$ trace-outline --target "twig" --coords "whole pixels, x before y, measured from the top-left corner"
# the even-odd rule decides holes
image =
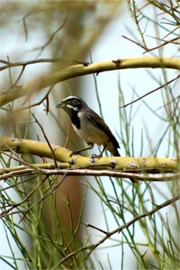
[[[21,108],[20,108],[13,110],[13,113],[16,112],[32,108],[32,107],[39,106],[43,101],[48,99],[48,97],[54,86],[53,84],[49,89],[45,96],[38,102],[28,106]],[[47,108],[46,112],[49,111],[49,105],[47,102],[47,106],[48,110]]]
[[[46,108],[45,109],[47,115],[49,111],[49,94],[52,89],[53,89],[54,85],[53,85],[51,89],[48,94],[47,94],[45,98],[46,102]]]
[[[28,200],[39,187],[47,180],[49,176],[46,176],[43,180],[36,185],[35,188],[30,191],[28,195],[27,193],[27,195],[23,200],[16,204],[11,205],[16,207],[20,205],[21,205]]]
[[[180,95],[179,95],[173,99],[169,102],[157,108],[156,107],[156,111],[157,111],[165,107],[166,106],[170,105],[171,103],[176,102],[177,99],[177,104],[179,99],[180,101]]]
[[[0,189],[1,194],[2,192],[7,190],[18,186],[19,185],[21,185],[27,182],[31,181],[32,178],[34,179],[34,176],[33,176],[30,178],[28,178],[24,180],[21,179],[18,183],[17,181],[16,183],[9,186],[3,187],[5,188]]]
[[[14,86],[15,88],[17,84],[21,78],[22,75],[25,69],[25,66],[23,66],[18,77],[15,82],[11,85],[12,86],[5,91],[7,91],[11,90]]]
[[[140,43],[129,38],[123,35],[121,36],[125,39],[126,39],[131,42],[135,44],[144,49],[146,48],[141,44]]]
[[[2,153],[7,156],[8,156],[14,160],[15,160],[25,165],[26,166],[30,167],[30,168],[34,169],[34,167],[29,163],[24,160],[20,157],[19,157],[18,153],[17,153],[11,148],[7,145],[6,146],[9,150],[11,153],[15,155],[15,157],[11,155],[10,155],[7,153]],[[26,168],[25,166],[24,168]],[[38,168],[37,169],[38,171]]]
[[[123,208],[133,215],[134,216],[135,216],[135,212],[125,206],[117,201],[110,199],[111,200],[107,200],[107,202],[111,202],[116,204]]]
[[[52,270],[58,269],[57,268],[58,266],[62,264],[66,261],[71,258],[75,255],[81,252],[86,250],[90,250],[89,255],[91,254],[93,250],[94,250],[100,245],[108,239],[113,235],[121,232],[125,229],[132,225],[136,222],[143,218],[148,217],[146,216],[151,216],[156,212],[165,207],[176,202],[176,201],[180,199],[180,197],[179,195],[159,205],[152,210],[145,213],[141,215],[137,216],[122,226],[117,228],[114,230],[108,233],[108,234],[95,244],[94,244],[80,248],[76,250],[69,254],[58,262],[54,267]]]
[[[54,191],[63,183],[65,179],[68,175],[68,172],[64,172],[63,176],[62,177],[57,184],[53,187],[52,192],[56,192]]]
[[[142,175],[139,169],[139,173],[135,173],[126,171],[127,172],[107,170],[85,169],[78,168],[74,169],[63,169],[63,163],[61,168],[61,164],[57,169],[47,169],[41,168],[40,164],[39,167],[40,168],[31,166],[31,168],[28,168],[21,166],[18,170],[17,166],[15,171],[1,172],[0,170],[0,180],[3,180],[7,179],[11,177],[25,175],[31,175],[36,173],[40,173],[48,176],[53,175],[62,175],[66,174],[70,176],[75,176],[80,175],[85,176],[83,175],[90,176],[108,176],[120,178],[134,178],[140,181],[160,182],[177,180],[180,175],[180,173],[176,173],[166,176],[152,176]],[[158,173],[162,174],[162,170]],[[144,168],[142,172],[144,175]]]
[[[25,15],[24,15],[22,19],[23,23],[24,30],[25,34],[25,41],[29,40],[28,39],[28,32],[26,24],[26,18],[37,13],[43,12],[52,11],[58,8],[56,7],[52,7],[54,8],[42,9],[34,10],[30,12],[29,12]]]
[[[52,189],[54,190],[50,190],[45,196],[41,198],[25,211],[23,216],[20,220],[19,223],[21,223],[26,216],[30,210],[38,204],[45,200],[48,196],[52,194],[55,190],[56,189],[63,183],[67,175],[68,174],[64,174],[61,179],[59,183],[55,186],[56,187]]]
[[[134,100],[133,101],[126,104],[118,108],[122,109],[120,108],[125,108],[130,105],[138,101],[151,94],[157,91],[171,83],[176,80],[180,77],[180,75],[177,76],[171,80],[167,82],[159,87],[148,92],[142,96]]]
[[[32,114],[33,117],[40,128],[48,145],[52,153],[52,156],[54,160],[55,168],[58,169],[58,167],[56,159],[53,148],[52,148],[51,144],[48,139],[48,137],[47,137],[45,132],[42,126],[35,116],[36,115]]]
[[[47,41],[42,47],[41,45],[40,51],[37,56],[36,58],[37,58],[41,55],[44,50],[51,42],[54,38],[57,33],[62,29],[67,21],[69,13],[67,10],[67,13],[61,25],[52,33],[50,37]]]
[[[140,35],[142,41],[144,45],[144,48],[148,48],[147,47],[145,39],[144,35],[145,36],[141,29],[140,25],[140,21],[139,17],[140,17],[139,15],[141,14],[139,9],[137,8],[137,4],[135,0],[132,0],[132,11],[133,15],[137,28],[138,31]]]
[[[18,62],[9,62],[5,60],[1,59],[0,58],[0,63],[2,63],[6,65],[1,67],[0,66],[0,71],[2,71],[11,67],[16,67],[21,66],[26,67],[26,65],[36,64],[41,63],[46,63],[61,62],[65,62],[69,64],[81,64],[85,66],[88,66],[89,64],[89,62],[81,60],[70,59],[58,58],[43,58],[39,59],[31,60],[27,61],[23,62],[24,61]]]
[[[89,227],[97,230],[102,233],[106,235],[109,235],[109,232],[103,230],[93,225],[88,223],[89,224],[81,222],[81,224],[86,225],[84,226]]]
[[[179,40],[179,37],[177,37],[171,40],[167,41],[164,42],[164,43],[154,47],[150,49],[146,49],[146,51],[142,54],[148,53],[146,52],[151,52],[152,51],[160,48],[164,46],[177,40]]]

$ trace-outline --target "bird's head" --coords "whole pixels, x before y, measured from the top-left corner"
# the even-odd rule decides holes
[[[86,103],[80,98],[76,96],[69,96],[67,97],[60,102],[62,103],[60,103],[55,107],[57,108],[61,108],[65,111],[70,115],[71,115],[76,112],[77,114],[81,109],[86,108],[88,107]]]

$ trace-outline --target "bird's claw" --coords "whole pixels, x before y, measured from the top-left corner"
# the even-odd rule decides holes
[[[98,158],[98,159],[102,157],[101,153],[100,155],[92,154],[91,157],[91,159],[95,159]]]
[[[79,151],[72,151],[70,155],[68,156],[71,157],[74,155],[78,155],[79,153]]]
[[[96,154],[92,154],[91,157],[91,159],[96,159],[97,157],[97,155]]]

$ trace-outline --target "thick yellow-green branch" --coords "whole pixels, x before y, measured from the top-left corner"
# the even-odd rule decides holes
[[[78,155],[70,157],[71,151],[62,147],[56,145],[52,145],[52,149],[53,149],[56,160],[62,163],[66,163],[66,168],[77,169],[83,168],[96,169],[108,169],[121,171],[126,172],[138,172],[142,171],[147,172],[174,172],[178,171],[178,160],[173,158],[153,157],[140,157],[136,158],[126,157],[105,157],[93,159],[90,157],[85,157]],[[42,157],[53,158],[52,152],[47,143],[43,142],[36,141],[23,139],[0,137],[0,145],[1,151],[10,151],[11,148],[18,153],[24,153],[32,155],[36,155]]]
[[[29,82],[25,84],[20,88],[15,87],[6,93],[0,95],[0,107],[14,100],[23,96],[27,96],[32,94],[42,89],[51,85],[54,85],[65,80],[72,78],[89,74],[99,73],[101,72],[120,69],[141,68],[161,68],[180,69],[180,60],[177,58],[170,58],[148,57],[141,57],[139,58],[128,58],[120,59],[113,61],[107,61],[85,65],[81,64],[75,65],[68,67],[63,70],[47,75],[40,76],[39,78]]]

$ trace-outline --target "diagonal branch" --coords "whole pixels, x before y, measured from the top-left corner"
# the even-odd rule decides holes
[[[133,101],[126,104],[120,107],[121,108],[119,109],[124,108],[138,101],[151,94],[157,91],[162,89],[162,88],[175,81],[176,79],[177,81],[180,77],[180,75],[177,76],[171,80],[160,86],[159,87],[152,90],[148,92],[142,96],[134,100]]]
[[[63,70],[47,75],[40,76],[39,78],[29,82],[25,84],[20,88],[15,87],[6,93],[0,94],[0,107],[12,101],[24,96],[29,96],[36,92],[36,93],[48,86],[53,85],[71,78],[73,78],[90,74],[98,74],[102,72],[113,70],[127,69],[132,68],[166,68],[175,69],[179,70],[180,62],[179,58],[172,58],[150,57],[142,57],[138,58],[127,58],[90,64],[86,66],[82,64],[69,66]]]
[[[42,126],[35,116],[36,115],[32,114],[33,118],[34,118],[36,123],[37,123],[40,128],[47,143],[51,151],[54,162],[55,167],[57,170],[58,167],[56,159],[54,152],[54,150],[52,146],[49,141],[49,140]]]
[[[152,210],[135,217],[131,220],[122,226],[117,228],[116,229],[112,231],[107,233],[105,237],[104,237],[99,241],[95,244],[94,244],[80,248],[76,250],[69,254],[58,262],[54,267],[53,270],[56,269],[57,269],[57,267],[69,259],[81,252],[86,250],[90,250],[88,255],[89,255],[99,246],[112,236],[117,233],[119,233],[123,231],[125,229],[129,227],[135,223],[143,218],[152,216],[153,214],[163,208],[175,203],[176,201],[180,199],[180,195],[178,195],[171,199],[166,201],[163,203],[157,206],[153,209]]]

